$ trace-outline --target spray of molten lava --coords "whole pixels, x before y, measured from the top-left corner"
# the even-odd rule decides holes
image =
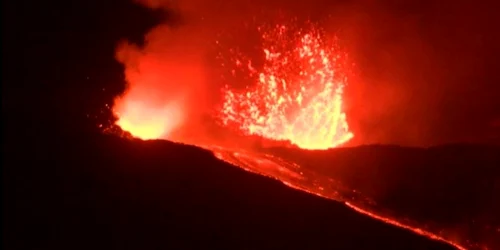
[[[297,29],[282,25],[278,25],[270,29],[265,30],[261,28],[262,34],[264,61],[262,69],[257,70],[252,66],[252,62],[243,58],[236,58],[233,63],[238,68],[247,72],[253,77],[255,86],[240,91],[225,87],[223,97],[223,107],[220,113],[220,119],[224,125],[238,128],[246,134],[256,135],[275,140],[286,140],[304,149],[325,149],[335,147],[344,143],[351,139],[354,135],[349,130],[346,119],[346,115],[343,111],[343,89],[347,82],[347,77],[344,72],[346,55],[339,50],[335,43],[326,41],[321,31],[313,28],[305,30]]]

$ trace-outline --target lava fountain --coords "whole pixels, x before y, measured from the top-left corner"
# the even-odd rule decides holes
[[[291,26],[279,25],[269,28],[260,27],[264,62],[262,68],[257,70],[252,61],[243,56],[234,56],[232,62],[232,68],[243,71],[253,79],[253,86],[248,86],[243,90],[232,89],[228,84],[223,89],[223,104],[218,116],[225,126],[236,128],[248,135],[256,135],[275,140],[288,141],[303,149],[326,149],[336,147],[350,140],[354,135],[349,129],[343,109],[343,90],[347,83],[348,79],[346,72],[347,54],[342,52],[336,44],[334,40],[328,41],[321,30],[316,28],[312,25],[307,29],[302,29]]]

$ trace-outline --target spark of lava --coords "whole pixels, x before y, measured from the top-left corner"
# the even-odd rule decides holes
[[[347,83],[346,64],[347,55],[340,50],[334,41],[327,40],[323,32],[312,26],[307,29],[301,29],[290,26],[277,25],[269,29],[259,28],[263,45],[262,51],[264,59],[261,69],[256,69],[251,60],[237,57],[233,62],[236,69],[247,71],[253,80],[253,86],[240,90],[233,89],[226,85],[223,89],[223,102],[221,110],[218,116],[223,125],[236,128],[246,134],[256,135],[275,140],[288,141],[302,148],[309,149],[324,149],[336,147],[350,140],[354,135],[349,129],[345,113],[343,109],[343,90]],[[242,70],[241,64],[246,66]]]

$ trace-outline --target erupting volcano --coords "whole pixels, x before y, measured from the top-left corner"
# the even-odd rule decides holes
[[[263,59],[261,64],[255,62],[250,55],[235,53],[233,48],[221,47],[220,57],[226,62],[219,65],[223,68],[229,68],[230,76],[224,77],[224,85],[221,92],[221,104],[212,107],[213,118],[227,129],[248,135],[254,135],[277,141],[288,141],[303,149],[324,149],[336,147],[350,140],[354,135],[349,129],[343,107],[343,90],[348,81],[348,67],[347,53],[343,52],[336,43],[336,39],[328,39],[321,29],[309,23],[302,28],[296,25],[259,26],[257,30],[260,37],[259,51]],[[114,110],[118,118],[117,125],[134,136],[143,139],[172,139],[169,133],[182,126],[187,116],[185,100],[170,93],[166,96],[158,92],[158,86],[182,84],[189,85],[185,80],[193,77],[179,76],[179,68],[186,69],[180,72],[193,76],[189,63],[185,63],[186,67],[171,64],[163,65],[155,54],[148,54],[150,46],[142,52],[144,60],[136,60],[133,54],[141,54],[136,47],[127,45],[119,48],[118,59],[128,65],[127,76],[129,87],[123,96],[116,100]],[[243,75],[246,80],[244,88],[234,87],[241,83],[234,75]],[[156,68],[164,66],[165,70],[161,71]],[[180,92],[175,88],[174,94]],[[160,98],[169,99],[168,102]]]
[[[412,1],[158,0],[86,1],[33,1],[28,9],[26,1],[9,1],[5,6],[5,60],[2,81],[3,147],[4,249],[399,249],[485,250],[500,249],[500,77],[498,70],[500,36],[495,31],[500,20],[494,4],[465,1]]]
[[[193,83],[206,83],[206,69],[191,57],[175,51],[175,47],[163,54],[165,44],[155,42],[154,36],[171,29],[163,27],[150,33],[144,48],[126,45],[118,49],[118,60],[126,65],[126,76],[129,86],[124,95],[116,99],[113,110],[118,119],[116,124],[133,136],[142,139],[168,139],[196,145],[211,151],[219,159],[251,172],[276,179],[290,187],[343,203],[358,212],[435,240],[442,241],[464,250],[463,244],[457,244],[453,230],[434,225],[432,220],[411,220],[406,212],[396,212],[379,204],[385,197],[374,188],[381,185],[375,177],[362,181],[357,179],[365,175],[352,174],[357,171],[362,173],[367,171],[353,168],[370,164],[354,164],[358,157],[351,158],[352,166],[347,163],[340,167],[340,159],[352,157],[350,153],[342,151],[342,157],[319,161],[320,157],[333,153],[327,149],[339,147],[355,136],[349,128],[343,95],[349,80],[351,62],[335,36],[328,36],[319,26],[308,23],[301,25],[292,22],[275,25],[255,26],[259,35],[258,44],[254,46],[260,59],[224,39],[211,41],[218,45],[218,66],[226,73],[214,80],[218,90],[217,103],[207,108],[210,120],[227,135],[252,138],[257,137],[273,141],[286,141],[304,150],[254,147],[228,146],[216,136],[207,136],[208,140],[197,139],[200,132],[187,128],[186,123],[196,123],[192,110],[206,108],[196,95],[192,95]],[[186,130],[190,140],[172,134],[177,130]],[[320,173],[318,165],[329,165],[323,169],[331,170]],[[364,154],[364,149],[357,149],[356,156]],[[372,176],[383,175],[378,169]],[[207,134],[211,134],[211,127],[204,130]],[[207,124],[196,124],[201,128]],[[388,174],[386,178],[394,178]]]
[[[343,89],[347,82],[347,77],[344,71],[346,56],[333,42],[326,41],[321,31],[312,27],[305,30],[283,25],[278,25],[267,30],[261,26],[263,46],[262,52],[265,57],[262,69],[256,69],[251,60],[235,56],[233,61],[234,69],[244,71],[254,79],[254,86],[248,86],[243,90],[233,90],[229,85],[225,86],[223,93],[224,102],[219,117],[224,125],[238,128],[246,134],[258,135],[271,139],[288,141],[302,148],[309,149],[325,149],[335,147],[348,141],[354,136],[349,130],[346,119],[346,115],[343,111]]]

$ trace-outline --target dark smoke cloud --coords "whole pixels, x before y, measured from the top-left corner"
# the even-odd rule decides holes
[[[157,104],[174,96],[182,96],[187,115],[184,126],[206,133],[200,125],[218,99],[219,89],[214,61],[214,42],[221,32],[232,33],[236,37],[235,42],[245,43],[242,25],[256,19],[264,19],[284,15],[321,21],[332,36],[336,34],[356,64],[355,75],[346,90],[346,104],[348,120],[356,136],[352,144],[379,143],[393,143],[409,145],[428,145],[473,138],[483,138],[493,130],[498,130],[498,126],[493,126],[500,116],[499,97],[492,83],[498,81],[492,61],[498,50],[493,50],[499,40],[492,23],[496,20],[491,6],[481,6],[463,2],[407,1],[327,1],[323,0],[293,1],[258,1],[140,0],[140,3],[154,9],[163,9],[179,17],[180,25],[162,24],[154,28],[146,36],[145,46],[140,48],[133,45],[124,45],[118,49],[117,57],[126,67],[130,88],[137,88],[141,91],[154,92],[151,102]],[[155,78],[149,81],[141,81],[144,77]]]

